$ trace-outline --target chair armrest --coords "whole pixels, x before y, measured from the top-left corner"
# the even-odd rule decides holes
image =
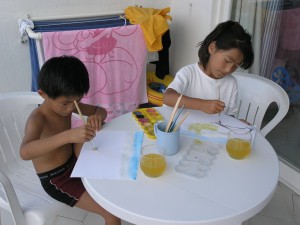
[[[17,225],[22,224],[26,224],[25,216],[24,215],[19,202],[16,194],[12,184],[9,179],[5,174],[0,171],[0,183],[3,187],[4,191],[12,213],[14,222]]]

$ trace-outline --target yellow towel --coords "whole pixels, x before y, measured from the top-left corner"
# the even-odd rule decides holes
[[[153,52],[158,51],[163,49],[162,41],[162,37],[165,32],[170,28],[167,22],[167,19],[171,20],[173,18],[166,14],[170,12],[170,7],[162,9],[145,8],[130,6],[124,10],[125,16],[130,22],[132,24],[140,24],[143,32],[147,48],[149,52]]]

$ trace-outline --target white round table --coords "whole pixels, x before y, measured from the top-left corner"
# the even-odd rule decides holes
[[[229,157],[224,147],[218,154],[205,177],[199,179],[178,173],[174,169],[177,162],[182,158],[188,137],[182,137],[180,152],[172,156],[167,156],[168,167],[164,174],[158,178],[147,178],[139,168],[137,180],[117,180],[89,179],[83,178],[84,185],[91,196],[102,206],[110,212],[124,220],[134,224],[143,225],[190,225],[194,224],[205,225],[236,225],[241,223],[256,214],[265,207],[272,197],[277,185],[279,174],[279,165],[277,155],[267,140],[257,131],[251,155],[244,160],[234,160]],[[129,112],[107,123],[103,128],[107,130],[120,130],[127,131],[142,130]],[[158,107],[157,109],[166,119],[171,113],[170,107]],[[145,134],[143,142],[150,143],[155,143],[155,141],[148,139]],[[202,114],[193,110],[192,113],[196,113]]]

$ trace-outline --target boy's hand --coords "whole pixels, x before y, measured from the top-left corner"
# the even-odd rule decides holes
[[[102,119],[101,115],[97,114],[92,114],[94,115],[89,116],[87,120],[87,124],[91,126],[94,130],[95,131],[99,131],[102,125],[102,123],[103,119]]]
[[[88,125],[84,125],[79,127],[71,129],[68,132],[68,137],[70,138],[69,143],[82,143],[87,142],[94,138],[96,134],[95,130],[92,126]]]
[[[90,115],[87,120],[87,124],[88,124],[93,127],[95,131],[99,131],[107,115],[107,111],[104,108],[100,107],[96,107],[94,114]]]
[[[206,113],[211,114],[221,113],[224,109],[225,107],[225,103],[221,101],[217,100],[202,100],[201,106],[200,110]]]

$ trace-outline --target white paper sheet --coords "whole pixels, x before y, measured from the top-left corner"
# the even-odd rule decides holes
[[[76,164],[70,177],[100,178],[98,179],[129,179],[133,180],[136,179],[136,174],[138,167],[139,156],[143,138],[143,132],[109,131],[100,131],[93,140],[98,149],[93,151],[93,145],[89,142],[84,144]]]
[[[212,114],[204,114],[200,117],[197,117],[194,115],[189,116],[181,126],[181,134],[189,136],[200,139],[202,141],[208,141],[221,143],[225,144],[227,139],[227,135],[230,129],[234,130],[238,128],[242,130],[245,129],[244,131],[251,130],[252,138],[252,144],[255,138],[256,131],[255,127],[249,125],[229,116],[221,114],[219,118],[218,114],[210,115]],[[190,126],[197,123],[201,126],[209,125],[216,126],[217,130],[202,129],[197,132],[190,130]],[[228,125],[229,129],[223,127],[218,124],[219,119],[223,125]]]

